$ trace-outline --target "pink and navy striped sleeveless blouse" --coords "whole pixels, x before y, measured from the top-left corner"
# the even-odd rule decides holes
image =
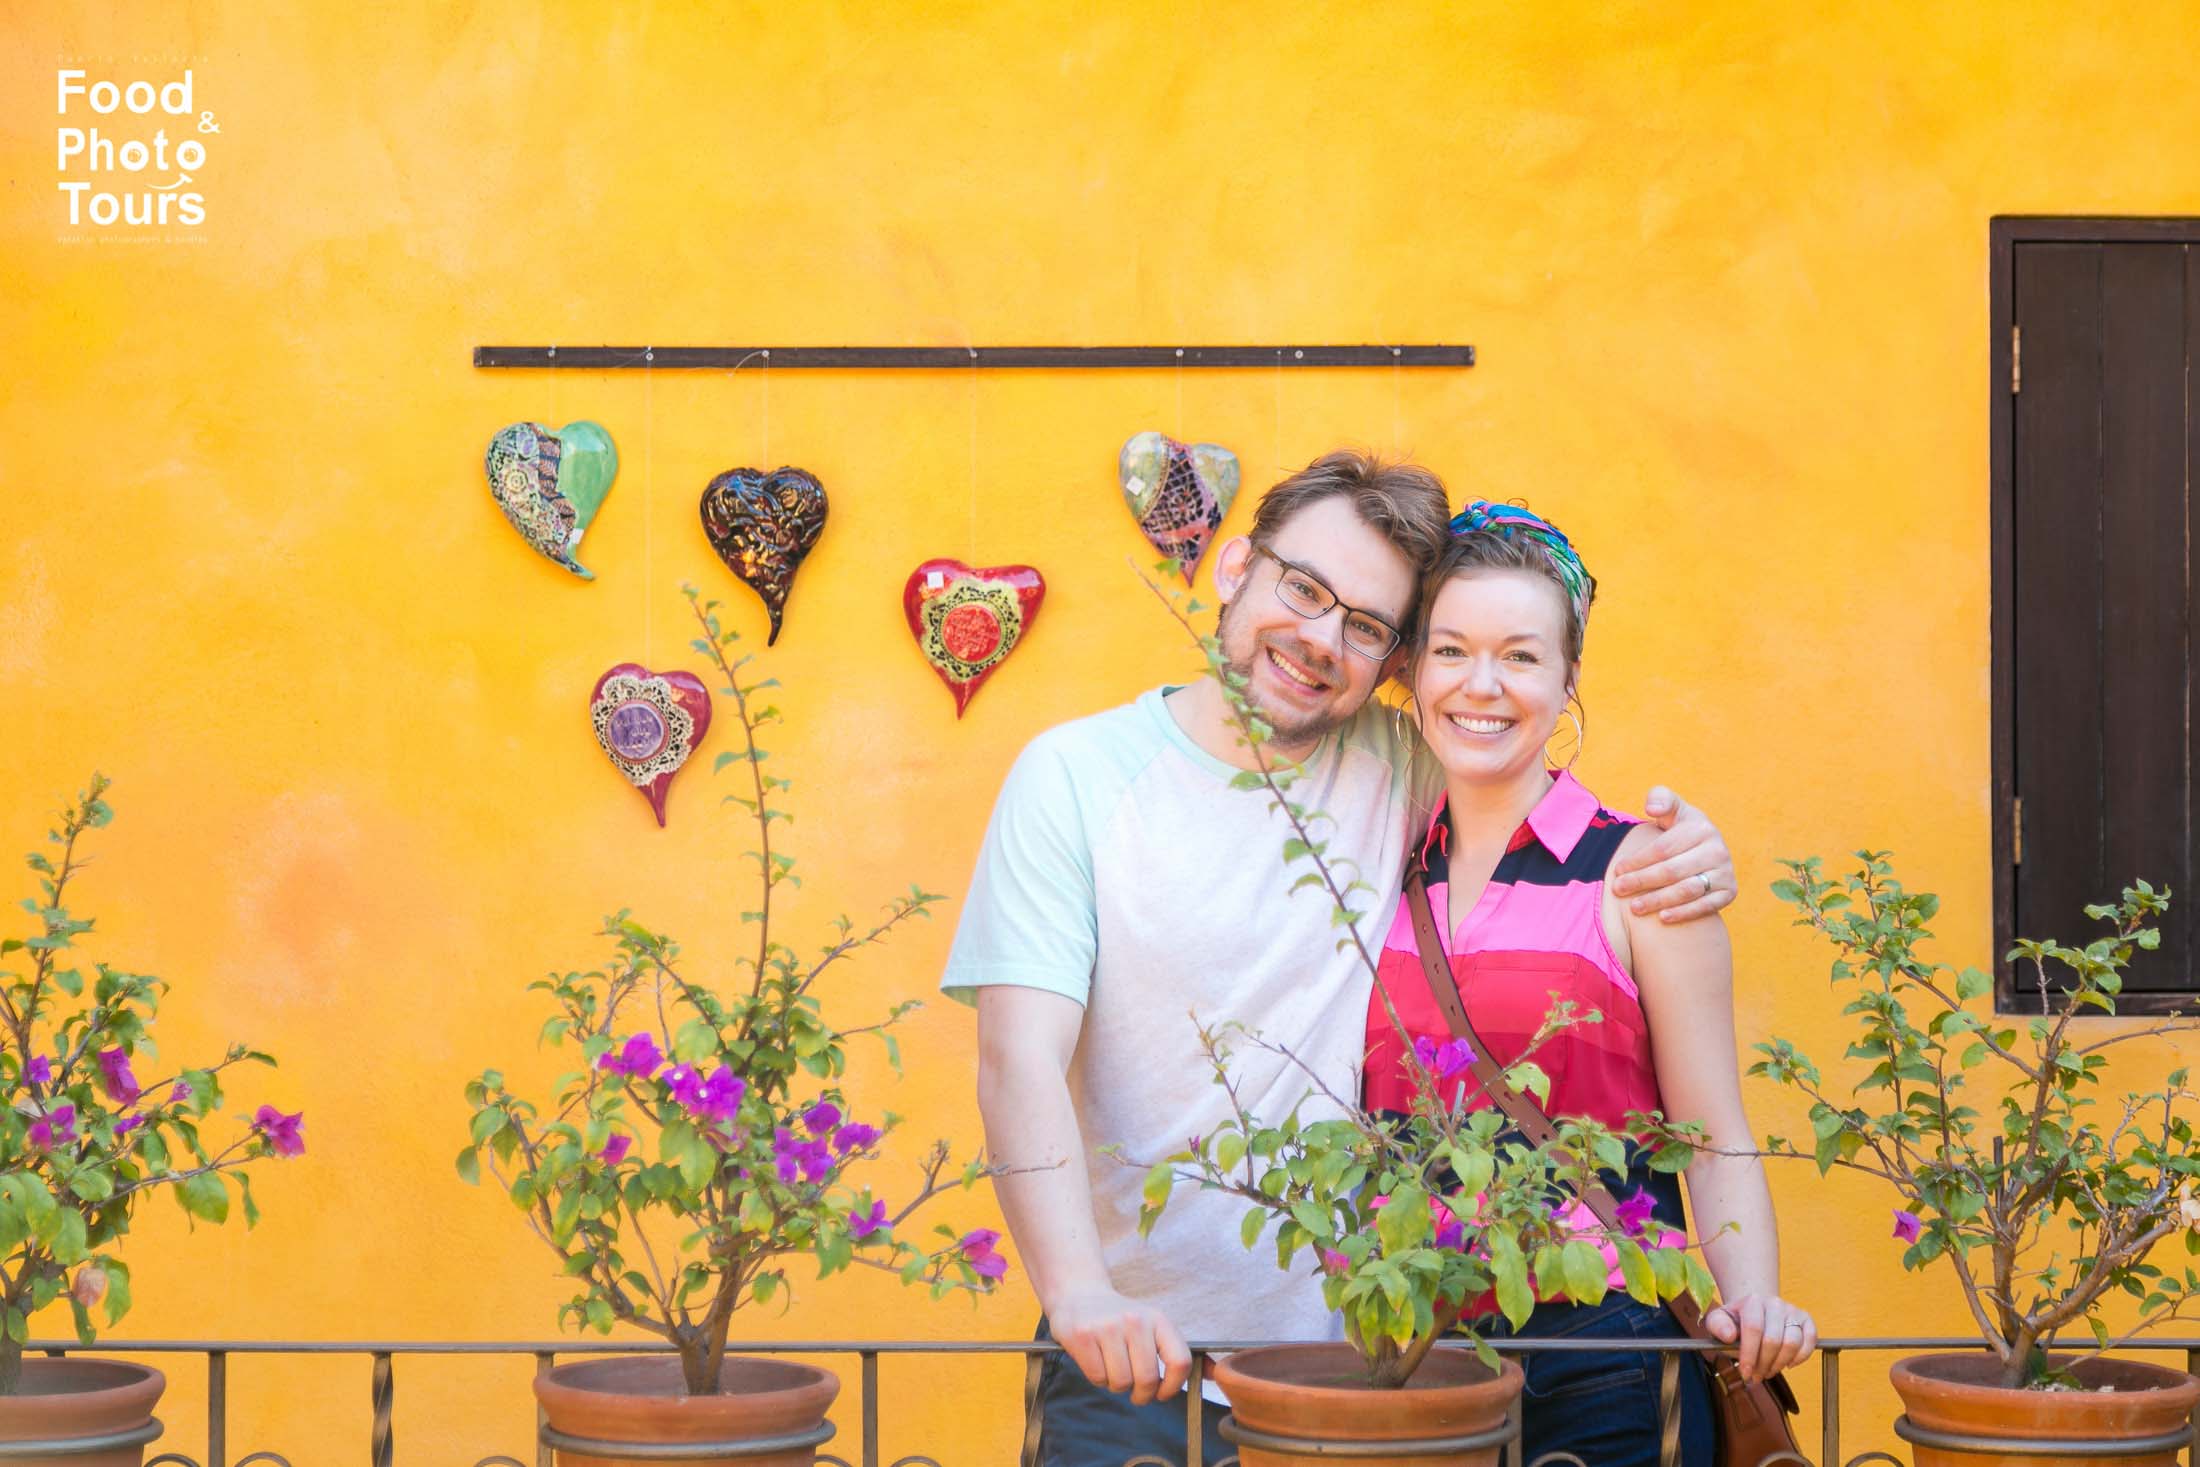
[[[1636,819],[1609,811],[1569,773],[1562,771],[1514,835],[1475,907],[1456,934],[1448,899],[1448,829],[1441,806],[1408,870],[1425,874],[1433,915],[1464,1003],[1477,1032],[1502,1065],[1517,1060],[1557,997],[1603,1014],[1602,1022],[1578,1023],[1550,1039],[1534,1057],[1552,1081],[1547,1109],[1554,1116],[1578,1116],[1627,1132],[1627,1114],[1661,1107],[1647,1024],[1636,985],[1609,945],[1601,916],[1605,871]],[[1452,1036],[1428,988],[1409,911],[1402,899],[1379,961],[1379,975],[1410,1035],[1443,1043]],[[1411,1109],[1412,1079],[1379,993],[1371,993],[1367,1017],[1363,1100],[1371,1111],[1403,1113]],[[1606,1178],[1618,1190],[1641,1186],[1652,1194],[1660,1222],[1683,1224],[1677,1179],[1634,1160],[1625,1179]]]

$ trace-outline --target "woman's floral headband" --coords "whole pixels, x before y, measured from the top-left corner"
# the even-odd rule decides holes
[[[1585,629],[1594,584],[1578,555],[1563,532],[1543,518],[1521,506],[1473,500],[1449,521],[1453,536],[1485,532],[1511,539],[1525,540],[1540,548],[1571,603],[1576,626]]]

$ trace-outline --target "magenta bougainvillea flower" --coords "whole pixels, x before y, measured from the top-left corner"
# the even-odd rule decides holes
[[[835,1165],[831,1151],[823,1141],[805,1140],[786,1127],[779,1127],[774,1130],[773,1146],[775,1165],[782,1181],[791,1185],[798,1179],[812,1183],[821,1182],[830,1175]]]
[[[728,1122],[733,1121],[746,1090],[746,1083],[727,1066],[720,1065],[702,1085],[694,1102],[687,1107],[700,1118]]]
[[[1457,1252],[1465,1246],[1465,1230],[1462,1220],[1439,1200],[1431,1198],[1431,1207],[1435,1214],[1434,1247]]]
[[[666,1070],[658,1078],[666,1086],[672,1100],[684,1108],[692,1111],[701,1103],[703,1091],[702,1077],[691,1065],[683,1063]]]
[[[1007,1270],[1007,1261],[994,1251],[1000,1237],[998,1231],[990,1229],[976,1229],[964,1235],[958,1242],[957,1247],[964,1261],[982,1278],[997,1280],[1003,1277]]]
[[[27,1138],[33,1147],[43,1151],[73,1142],[76,1117],[75,1106],[61,1103],[29,1126]]]
[[[1317,1252],[1320,1268],[1324,1273],[1334,1276],[1341,1276],[1349,1269],[1350,1263],[1348,1256],[1340,1251],[1324,1247],[1318,1247]]]
[[[1626,1198],[1619,1201],[1613,1215],[1625,1234],[1630,1237],[1641,1237],[1654,1215],[1655,1201],[1646,1190],[1638,1188]]]
[[[274,1154],[285,1157],[301,1155],[305,1149],[301,1131],[303,1113],[285,1114],[273,1106],[262,1104],[255,1113],[253,1122],[255,1129],[265,1136]]]
[[[24,1069],[23,1076],[26,1082],[35,1086],[42,1086],[52,1083],[52,1067],[50,1057],[40,1054],[32,1059]]]
[[[608,1165],[615,1167],[621,1163],[626,1156],[632,1144],[633,1137],[623,1133],[613,1133],[597,1155]]]
[[[108,1095],[119,1104],[127,1105],[136,1101],[142,1092],[132,1073],[126,1052],[118,1047],[100,1051],[97,1058],[103,1087]]]
[[[840,1123],[843,1114],[838,1107],[830,1102],[821,1100],[810,1107],[803,1115],[804,1126],[814,1135],[823,1136],[830,1132]]]
[[[194,1093],[192,1087],[188,1081],[178,1080],[171,1090],[170,1099],[170,1104],[182,1104],[191,1102]]]
[[[842,1157],[868,1149],[880,1139],[882,1134],[878,1129],[862,1123],[851,1122],[840,1127],[831,1140],[832,1149]]]
[[[1421,1064],[1441,1081],[1448,1081],[1471,1066],[1475,1057],[1474,1051],[1465,1040],[1456,1038],[1439,1043],[1428,1036],[1421,1036],[1414,1040],[1414,1051]]]
[[[866,1240],[886,1229],[888,1225],[886,1204],[881,1200],[874,1199],[867,1211],[851,1212],[848,1218],[849,1231],[856,1240]]]
[[[1897,1208],[1893,1213],[1894,1221],[1892,1236],[1906,1243],[1916,1243],[1922,1231],[1922,1219],[1915,1213]]]
[[[637,1079],[645,1079],[654,1074],[664,1057],[650,1034],[643,1032],[629,1037],[615,1054],[608,1051],[598,1059],[598,1067],[603,1070]]]
[[[113,1134],[118,1143],[145,1123],[146,1117],[140,1114],[133,1114],[118,1122],[113,1129]]]

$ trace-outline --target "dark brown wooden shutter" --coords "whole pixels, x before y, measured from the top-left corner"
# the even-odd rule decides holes
[[[2106,930],[2081,916],[2084,905],[2110,901],[2137,876],[2171,888],[2176,897],[2159,952],[2140,955],[2127,977],[2128,1011],[2165,1008],[2191,993],[2200,891],[2193,888],[2190,480],[2200,426],[2190,365],[2200,338],[2200,228],[2192,221],[1998,221],[1995,233],[1996,394],[1995,712],[1998,948],[2022,934],[2082,942]],[[2003,1006],[2035,1009],[2029,973],[2002,973]]]

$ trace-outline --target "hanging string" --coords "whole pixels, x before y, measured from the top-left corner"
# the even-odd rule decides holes
[[[761,458],[758,467],[764,470],[770,463],[770,352],[768,348],[759,348],[748,353],[728,371],[729,382],[737,379],[738,373],[752,362],[762,360],[761,419],[759,430]]]
[[[646,347],[644,359],[644,512],[644,572],[641,579],[643,608],[643,660],[645,665],[653,667],[653,602],[655,591],[653,567],[653,466],[654,427],[653,420],[653,347]]]
[[[1174,380],[1175,394],[1175,410],[1173,434],[1180,441],[1186,440],[1187,436],[1184,430],[1183,389],[1184,378],[1183,371],[1184,349],[1177,348]]]
[[[1393,346],[1393,457],[1402,456],[1402,432],[1401,363],[1399,349]]]
[[[966,555],[974,565],[977,559],[976,544],[978,516],[978,456],[979,434],[978,405],[978,352],[970,348],[969,407],[969,456],[970,468],[969,513]]]

